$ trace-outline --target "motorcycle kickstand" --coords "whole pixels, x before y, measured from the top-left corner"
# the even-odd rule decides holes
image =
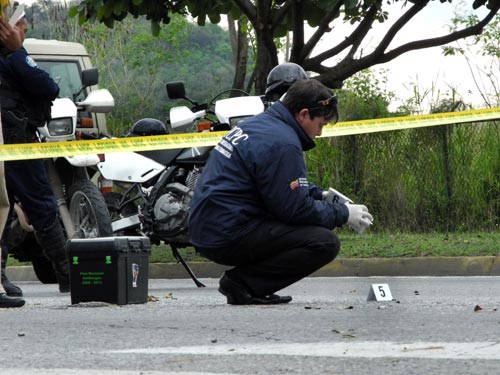
[[[184,267],[198,288],[206,286],[203,283],[199,281],[189,266],[182,257],[178,250],[176,246],[171,246],[172,252],[177,261],[181,263]]]

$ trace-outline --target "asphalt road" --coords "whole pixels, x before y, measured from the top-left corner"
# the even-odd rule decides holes
[[[206,375],[211,374],[385,374],[500,374],[500,278],[496,277],[372,277],[308,278],[282,291],[295,298],[289,305],[273,306],[229,306],[218,292],[216,279],[202,279],[208,287],[197,289],[189,279],[154,279],[149,282],[149,296],[159,300],[145,304],[120,306],[101,303],[70,304],[70,296],[59,294],[55,285],[43,285],[37,282],[20,282],[27,304],[24,308],[0,310],[1,361],[0,370],[1,374],[51,374],[144,374]],[[367,302],[367,296],[372,284],[387,284],[395,301]]]

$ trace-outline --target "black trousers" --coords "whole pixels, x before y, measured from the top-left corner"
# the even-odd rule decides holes
[[[338,238],[333,232],[323,227],[290,225],[268,219],[244,237],[236,246],[229,248],[214,249],[196,248],[202,255],[219,264],[234,266],[234,268],[226,272],[228,277],[245,285],[254,296],[263,296],[272,294],[302,279],[333,260],[337,255],[340,249],[340,242]]]

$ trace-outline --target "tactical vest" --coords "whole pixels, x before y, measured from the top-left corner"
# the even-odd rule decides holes
[[[52,101],[31,97],[17,85],[0,76],[0,103],[3,133],[5,144],[21,143],[32,142],[36,131],[38,127],[42,126],[51,119],[51,111]]]

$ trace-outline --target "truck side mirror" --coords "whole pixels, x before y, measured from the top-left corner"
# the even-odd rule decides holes
[[[96,68],[90,68],[82,71],[81,78],[83,87],[87,87],[95,85],[98,83],[98,69]]]

